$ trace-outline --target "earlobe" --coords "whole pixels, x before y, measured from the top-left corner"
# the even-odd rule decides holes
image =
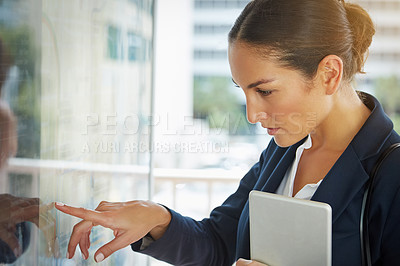
[[[341,82],[343,74],[343,63],[340,57],[333,55],[328,55],[321,61],[318,68],[318,72],[320,73],[321,83],[324,88],[327,95],[331,95],[335,93],[339,89]]]

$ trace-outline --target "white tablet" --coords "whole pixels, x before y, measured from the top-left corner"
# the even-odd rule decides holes
[[[257,261],[265,263],[271,266],[316,265],[321,266],[331,266],[331,257],[332,211],[329,204],[307,200],[303,200],[260,191],[251,191],[249,196],[250,242],[251,259]]]

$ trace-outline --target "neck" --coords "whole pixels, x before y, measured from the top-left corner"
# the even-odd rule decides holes
[[[366,107],[358,96],[356,91],[350,86],[346,87],[342,87],[333,97],[333,104],[331,110],[323,121],[315,130],[311,135],[314,149],[324,149],[336,152],[343,152],[357,133],[361,128],[370,114],[370,110]]]

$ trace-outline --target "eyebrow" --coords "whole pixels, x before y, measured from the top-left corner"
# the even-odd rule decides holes
[[[267,83],[270,83],[276,80],[274,79],[262,79],[260,80],[255,82],[250,84],[250,85],[247,86],[248,89],[256,87],[259,85]],[[232,77],[232,82],[236,85],[234,86],[240,87],[233,79]]]
[[[251,85],[248,85],[247,89],[248,87],[248,89],[256,87],[259,85],[267,83],[270,83],[276,80],[274,79],[262,79],[260,80],[255,82],[250,84]]]

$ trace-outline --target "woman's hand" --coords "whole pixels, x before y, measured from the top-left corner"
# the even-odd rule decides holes
[[[268,266],[268,265],[258,262],[250,260],[240,259],[236,262],[236,266],[243,266],[247,265],[254,266]]]
[[[115,237],[114,239],[97,250],[94,257],[97,263],[102,261],[116,251],[123,248],[140,239],[149,233],[155,241],[160,238],[165,232],[171,220],[171,216],[168,210],[162,206],[149,201],[142,201],[120,202],[115,203],[102,201],[94,211],[82,208],[77,208],[68,206],[61,203],[56,203],[56,208],[65,213],[82,219],[84,220],[75,225],[68,245],[67,258],[72,258],[78,243],[85,260],[89,255],[88,250],[90,246],[90,235],[92,227],[98,225],[112,229]]]

